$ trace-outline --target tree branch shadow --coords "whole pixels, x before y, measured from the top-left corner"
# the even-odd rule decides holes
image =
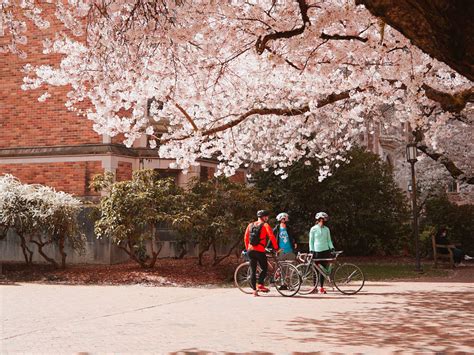
[[[376,344],[383,346],[390,346],[407,351],[450,351],[474,349],[474,293],[470,292],[409,292],[386,294],[371,293],[367,295],[378,295],[395,298],[393,300],[378,302],[383,307],[372,307],[370,312],[365,311],[339,312],[330,318],[322,319],[316,319],[301,317],[296,318],[288,323],[289,333],[280,340],[291,339],[306,343],[325,342],[334,345],[366,346]]]

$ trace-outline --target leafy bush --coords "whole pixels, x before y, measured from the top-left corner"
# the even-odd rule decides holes
[[[66,267],[66,257],[65,246],[67,242],[75,251],[81,253],[84,248],[84,235],[79,232],[77,217],[81,206],[81,202],[68,193],[58,192],[48,186],[23,184],[11,175],[2,175],[0,179],[0,228],[5,234],[8,229],[13,229],[19,237],[26,264],[32,263],[33,251],[28,245],[33,242],[37,247],[40,254],[45,260],[59,268],[58,262],[53,258],[47,255],[43,248],[49,245],[56,245],[61,255],[61,268]]]
[[[273,214],[286,210],[290,216],[290,222],[300,243],[307,242],[309,229],[313,226],[315,213],[319,211],[326,211],[330,217],[329,224],[336,248],[342,249],[350,255],[393,254],[401,251],[408,242],[409,225],[404,222],[408,220],[406,201],[405,197],[394,181],[390,167],[376,155],[356,148],[349,153],[350,162],[335,169],[333,174],[322,182],[318,182],[318,162],[313,159],[310,166],[300,162],[288,169],[288,177],[284,181],[271,171],[256,173],[255,182],[259,190],[263,192],[272,207]]]
[[[156,224],[160,222],[171,222],[181,199],[182,190],[175,186],[171,179],[159,179],[157,174],[152,170],[138,170],[133,172],[132,180],[118,182],[114,182],[114,176],[111,172],[96,176],[91,184],[96,191],[104,190],[108,193],[100,201],[100,217],[95,224],[95,233],[99,238],[106,237],[111,239],[116,245],[127,253],[131,259],[143,267],[150,268],[155,265],[160,249],[155,250],[156,234]]]
[[[199,243],[199,253],[198,264],[202,265],[203,255],[211,249],[213,250],[213,265],[217,265],[232,253],[239,245],[243,247],[243,236],[247,224],[256,219],[256,210],[268,207],[263,197],[255,188],[241,184],[232,182],[224,178],[217,178],[204,182],[194,180],[185,195],[179,213],[173,221],[173,226],[189,240]],[[229,245],[229,250],[223,255],[219,256],[216,249],[218,245]]]

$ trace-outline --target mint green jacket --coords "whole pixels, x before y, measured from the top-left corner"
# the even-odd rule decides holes
[[[324,226],[322,228],[318,225],[314,225],[311,229],[309,233],[309,250],[312,252],[320,252],[332,249],[334,248],[331,238],[330,231],[328,227]]]

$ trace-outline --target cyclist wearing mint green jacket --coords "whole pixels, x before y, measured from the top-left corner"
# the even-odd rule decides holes
[[[323,212],[318,212],[315,217],[316,221],[316,225],[311,228],[309,235],[309,249],[313,254],[315,259],[326,259],[333,258],[332,252],[334,251],[334,247],[332,242],[329,228],[325,224],[328,219],[327,213]],[[325,294],[326,292],[323,286],[324,284],[324,277],[321,275],[319,275],[320,283],[320,292]],[[323,261],[319,263],[326,268],[329,262]]]

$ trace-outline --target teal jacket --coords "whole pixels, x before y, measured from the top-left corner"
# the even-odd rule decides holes
[[[331,238],[330,231],[328,227],[324,226],[322,228],[318,225],[314,225],[311,229],[309,233],[309,250],[312,252],[320,252],[332,249],[334,248]]]

